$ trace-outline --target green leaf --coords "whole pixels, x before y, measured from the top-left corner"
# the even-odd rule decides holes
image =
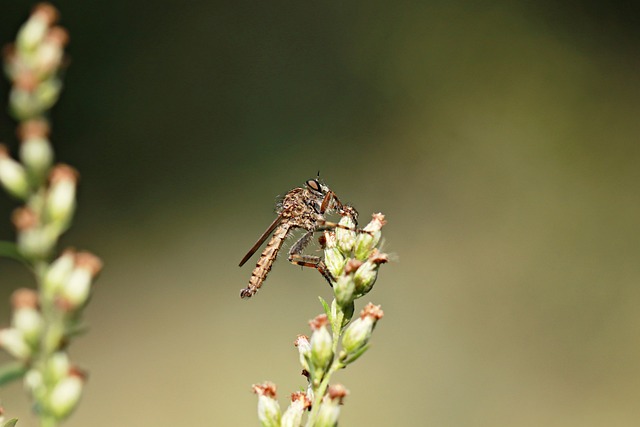
[[[16,418],[14,418],[4,423],[3,427],[14,427],[17,423],[18,419]]]
[[[347,365],[354,362],[356,360],[369,349],[370,346],[371,345],[367,344],[362,347],[351,354],[349,356],[343,363]]]
[[[332,323],[332,318],[331,309],[329,305],[323,298],[319,296],[319,299],[328,318],[329,322]]]
[[[0,241],[0,256],[9,258],[28,264],[28,260],[21,255],[17,248],[16,244],[12,242],[8,241]]]
[[[0,386],[4,386],[10,382],[23,377],[27,370],[27,368],[22,362],[10,362],[0,367]]]

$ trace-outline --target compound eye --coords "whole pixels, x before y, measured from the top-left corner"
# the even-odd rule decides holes
[[[314,179],[313,179],[306,181],[306,183],[307,187],[313,191],[322,193],[322,191],[320,183],[316,180]]]

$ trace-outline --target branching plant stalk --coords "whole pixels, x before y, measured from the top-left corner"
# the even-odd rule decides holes
[[[54,163],[54,152],[49,138],[50,128],[48,112],[58,100],[62,86],[60,72],[65,62],[64,48],[68,40],[67,30],[57,26],[58,12],[52,5],[41,3],[36,6],[28,20],[19,30],[15,43],[5,49],[5,70],[12,84],[9,100],[10,111],[17,121],[20,146],[18,159],[12,157],[7,146],[0,144],[0,185],[20,203],[12,217],[16,230],[16,242],[0,242],[0,254],[20,261],[33,271],[37,289],[17,288],[12,297],[13,312],[10,326],[0,330],[0,346],[17,360],[1,368],[0,385],[22,377],[41,427],[56,427],[73,412],[80,398],[85,379],[84,372],[70,362],[66,349],[81,327],[81,317],[89,297],[92,283],[103,265],[94,254],[67,249],[60,253],[57,247],[59,239],[71,224],[75,210],[78,173],[68,165]],[[5,423],[4,427],[15,425],[15,419]]]

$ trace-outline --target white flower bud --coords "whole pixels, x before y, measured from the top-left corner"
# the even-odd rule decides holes
[[[49,254],[55,244],[56,240],[59,235],[53,227],[39,227],[37,228],[26,229],[20,231],[17,237],[17,245],[22,255],[29,258],[44,258]]]
[[[80,252],[75,255],[75,264],[66,281],[62,286],[60,294],[70,309],[74,309],[83,305],[87,300],[89,296],[92,282],[94,278],[102,268],[102,263],[99,258],[92,254],[87,252]]]
[[[337,384],[333,386],[330,386],[326,396],[325,396],[319,409],[317,419],[314,425],[316,427],[333,427],[338,425],[338,419],[340,412],[340,407],[344,398],[348,392],[342,385]]]
[[[0,330],[0,347],[19,360],[26,360],[31,356],[32,350],[24,338],[22,332],[15,328],[7,328]]]
[[[318,316],[310,322],[313,332],[310,341],[311,348],[310,361],[313,365],[312,373],[314,374],[314,381],[320,378],[330,363],[333,357],[332,341],[332,337],[326,326],[328,323],[327,315],[323,314]]]
[[[29,193],[29,186],[25,169],[20,163],[10,157],[7,149],[4,145],[0,145],[0,183],[9,193],[18,198],[23,199],[27,197]]]
[[[65,352],[57,351],[47,360],[46,371],[46,376],[48,381],[56,382],[60,381],[69,375],[71,368],[71,364],[68,356]]]
[[[292,393],[292,402],[288,408],[287,408],[282,416],[281,427],[300,427],[302,422],[303,413],[311,406],[311,401],[305,393],[301,392]]]
[[[83,379],[77,375],[71,375],[60,380],[54,387],[49,396],[47,404],[48,409],[59,419],[63,419],[70,415],[77,405],[81,396],[84,383]]]
[[[72,250],[66,250],[55,260],[51,264],[47,270],[44,277],[44,289],[48,295],[54,295],[60,291],[68,280],[75,264],[75,252]]]
[[[275,384],[266,381],[264,384],[258,385],[253,385],[252,389],[254,393],[258,394],[258,417],[263,427],[280,427],[281,411],[278,403],[276,400],[276,388]]]
[[[343,216],[339,222],[339,224],[350,229],[336,228],[335,233],[336,235],[337,245],[343,254],[349,255],[354,246],[356,237],[355,229],[356,225],[352,218],[348,216]]]
[[[27,51],[32,50],[43,40],[49,27],[49,23],[45,19],[34,17],[32,16],[22,27],[18,33],[16,41],[17,43],[18,49]]]
[[[306,335],[298,335],[294,343],[298,350],[299,354],[299,359],[303,369],[309,372],[309,366],[307,360],[310,356],[311,351],[311,347],[309,339]]]
[[[65,224],[70,220],[75,208],[75,202],[77,179],[77,174],[73,168],[65,165],[58,165],[51,171],[51,184],[45,204],[46,210],[49,218],[60,223]]]
[[[12,326],[21,332],[25,341],[32,347],[35,347],[39,341],[43,329],[44,323],[41,314],[37,309],[30,307],[23,307],[21,308],[16,308],[13,313],[12,318]]]
[[[42,390],[44,383],[43,378],[41,372],[35,369],[31,369],[24,375],[24,384],[26,389],[33,395],[40,395],[39,390]]]
[[[51,166],[53,159],[53,151],[50,143],[48,139],[43,137],[32,137],[22,141],[20,148],[20,157],[29,172],[35,177],[40,178],[44,176]]]

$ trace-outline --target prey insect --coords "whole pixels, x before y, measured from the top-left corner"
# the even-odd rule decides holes
[[[300,266],[316,268],[331,285],[334,279],[321,258],[317,256],[304,254],[302,252],[312,239],[315,232],[346,227],[325,220],[325,215],[331,212],[338,212],[341,216],[349,215],[355,223],[357,219],[357,211],[349,205],[343,205],[333,191],[329,187],[315,179],[306,180],[305,186],[300,188],[294,188],[287,193],[279,206],[277,217],[243,258],[238,265],[243,266],[253,254],[257,251],[267,238],[271,237],[261,254],[252,273],[248,286],[240,291],[241,298],[249,298],[257,292],[266,278],[286,238],[296,229],[303,229],[307,232],[291,247],[288,257],[289,261]]]

